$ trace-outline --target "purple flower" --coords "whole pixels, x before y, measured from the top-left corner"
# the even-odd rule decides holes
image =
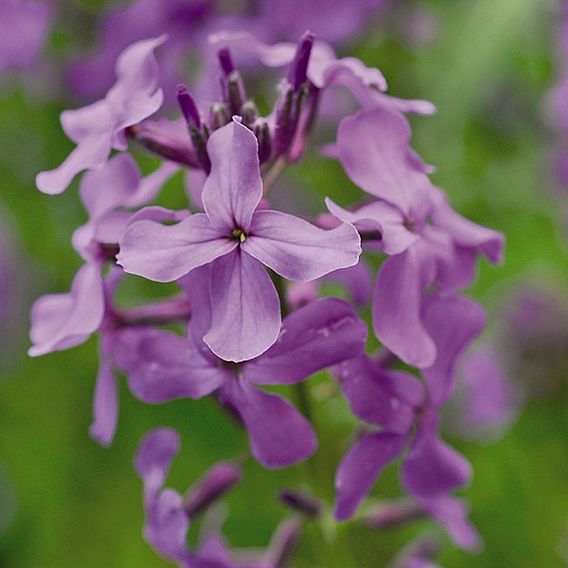
[[[248,129],[235,120],[211,135],[207,146],[212,168],[203,190],[204,213],[195,214],[175,226],[166,226],[153,222],[133,223],[122,237],[118,260],[127,272],[161,282],[174,281],[201,266],[208,266],[209,281],[204,285],[210,290],[212,309],[211,327],[206,332],[204,340],[214,353],[225,360],[238,362],[256,357],[268,349],[277,339],[281,323],[278,294],[262,263],[289,280],[310,281],[337,269],[355,265],[361,252],[358,234],[352,226],[344,224],[331,231],[324,231],[302,220],[280,212],[256,209],[262,197],[262,181],[260,175],[256,136]]]
[[[37,0],[0,0],[0,73],[12,68],[23,69],[29,69],[35,62],[51,23],[53,12],[52,5],[48,2]]]
[[[338,362],[358,355],[364,348],[367,333],[366,326],[346,302],[333,298],[321,299],[299,309],[284,319],[278,340],[272,347],[258,358],[237,366],[224,364],[201,341],[202,331],[211,315],[211,305],[203,285],[206,279],[208,268],[200,268],[184,279],[184,284],[195,307],[189,329],[189,338],[184,338],[169,332],[147,329],[144,334],[129,335],[125,330],[116,360],[127,374],[130,389],[134,395],[149,403],[160,403],[183,397],[197,399],[217,391],[221,401],[235,409],[242,420],[249,434],[252,452],[259,461],[268,467],[281,467],[307,458],[315,450],[316,440],[312,428],[290,403],[279,396],[257,389],[255,385],[294,384],[305,380],[314,373]]]
[[[425,325],[433,338],[438,355],[434,364],[423,371],[428,396],[425,398],[422,388],[415,378],[407,373],[384,369],[365,355],[337,366],[336,373],[353,413],[363,421],[380,427],[380,431],[363,434],[343,459],[336,474],[337,496],[335,514],[337,519],[344,520],[350,517],[369,491],[384,468],[409,448],[400,471],[404,487],[424,509],[445,526],[458,545],[474,549],[478,544],[475,531],[459,513],[466,509],[450,495],[452,491],[467,484],[471,475],[470,465],[461,456],[439,438],[438,408],[447,400],[453,389],[456,361],[483,327],[484,313],[480,306],[465,298],[432,294],[423,307]]]
[[[116,64],[116,72],[117,80],[104,99],[83,108],[62,113],[61,122],[64,130],[68,136],[77,146],[60,166],[53,170],[39,173],[36,179],[37,186],[43,193],[58,194],[65,190],[75,176],[84,169],[99,169],[105,164],[112,149],[121,150],[128,149],[124,129],[143,120],[158,110],[161,106],[163,97],[162,92],[158,87],[158,68],[153,51],[167,40],[165,36],[134,43],[122,53]]]
[[[441,191],[432,186],[419,159],[409,148],[410,129],[403,115],[380,109],[361,112],[342,121],[338,130],[337,149],[338,157],[350,178],[365,191],[378,199],[352,212],[346,211],[328,199],[328,207],[332,213],[344,221],[354,223],[360,231],[374,230],[380,236],[378,247],[391,256],[381,267],[373,294],[373,324],[376,335],[386,347],[407,363],[422,368],[430,367],[436,357],[435,343],[425,327],[421,315],[424,290],[434,283],[445,292],[455,292],[470,284],[474,276],[477,251],[482,252],[493,262],[500,262],[504,239],[499,233],[472,223],[452,210]],[[365,147],[367,151],[360,152],[359,147]]]

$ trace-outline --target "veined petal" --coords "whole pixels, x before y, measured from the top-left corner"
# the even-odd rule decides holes
[[[230,254],[218,259],[212,264],[210,273],[212,318],[211,328],[204,338],[205,342],[217,356],[224,360],[238,362],[254,358],[268,349],[277,339],[281,323],[279,299],[275,287],[266,271],[258,261],[242,251],[238,249]]]
[[[364,349],[367,336],[367,326],[358,316],[354,309],[345,301],[334,298],[325,298],[316,300],[293,312],[284,319],[278,340],[272,347],[257,359],[248,363],[245,367],[243,375],[245,379],[258,384],[291,384],[304,380],[312,374],[329,366],[359,355]]]
[[[380,268],[373,294],[372,312],[373,316],[373,324],[377,338],[391,351],[407,363],[420,368],[431,366],[434,362],[436,355],[436,346],[423,324],[421,318],[422,297],[423,291],[434,279],[435,267],[434,257],[430,250],[419,241],[403,253],[389,258]]]
[[[180,398],[198,399],[208,395],[234,376],[230,371],[202,357],[191,338],[182,337],[171,332],[148,328],[146,329],[124,331],[120,335],[117,351],[117,363],[127,374],[129,387],[134,395],[144,401],[152,404],[161,403]]]
[[[399,208],[406,218],[415,221],[421,221],[428,207],[431,184],[426,174],[415,166],[409,158],[409,145],[411,134],[410,126],[402,114],[376,108],[359,112],[342,120],[338,128],[337,145],[340,160],[349,177],[359,186],[367,192]]]
[[[204,184],[202,195],[204,208],[212,224],[230,234],[231,230],[238,228],[247,232],[250,226],[252,215],[262,197],[262,182],[258,154],[258,145],[255,135],[238,120],[234,118],[231,123],[217,130],[210,136],[207,146],[209,157],[211,161],[211,171]]]
[[[267,467],[274,468],[284,467],[308,458],[316,449],[317,443],[314,431],[310,424],[294,407],[290,402],[279,396],[263,392],[240,381],[234,380],[222,389],[223,398],[235,407],[244,422],[249,435],[252,453],[258,461]]]
[[[217,258],[227,254],[238,246],[237,240],[224,236],[217,228],[212,226],[206,215],[201,213],[193,215],[175,225],[167,226],[151,221],[140,221],[129,226],[124,234],[120,243],[120,252],[117,256],[117,262],[129,273],[139,275],[158,282],[175,281],[195,268],[207,264]]]
[[[346,520],[351,517],[357,508],[369,492],[384,468],[398,456],[403,450],[407,440],[406,436],[389,433],[367,434],[356,442],[343,459],[336,473],[335,482],[337,495],[334,514],[336,519],[340,521]]]
[[[244,250],[287,279],[299,281],[309,281],[320,277],[334,270],[355,265],[361,253],[360,238],[354,227],[348,224],[341,224],[337,228],[326,231],[298,218],[284,213],[267,210],[254,213],[249,235],[242,245]]]

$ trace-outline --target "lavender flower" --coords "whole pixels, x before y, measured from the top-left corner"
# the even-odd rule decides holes
[[[212,308],[211,326],[203,339],[214,353],[224,360],[238,362],[256,357],[268,349],[277,339],[280,327],[280,315],[278,295],[262,265],[266,265],[282,276],[291,280],[310,281],[334,270],[356,264],[360,253],[359,238],[352,226],[345,224],[331,231],[324,231],[304,221],[283,213],[267,210],[255,210],[261,200],[262,190],[256,138],[248,128],[235,121],[212,134],[207,146],[213,168],[203,190],[204,213],[193,215],[173,227],[150,222],[133,223],[121,239],[118,261],[127,272],[140,275],[159,282],[175,281],[200,266],[210,265],[207,287],[211,290]]]
[[[38,174],[36,181],[38,188],[45,193],[52,194],[62,193],[78,173],[86,169],[97,169],[103,166],[107,160],[112,149],[127,150],[125,134],[126,128],[143,120],[154,113],[161,106],[163,97],[162,92],[158,87],[158,68],[153,51],[167,40],[165,35],[157,38],[138,42],[127,48],[118,59],[116,66],[117,81],[102,100],[77,110],[62,112],[61,123],[67,135],[77,146],[62,164],[56,169]]]

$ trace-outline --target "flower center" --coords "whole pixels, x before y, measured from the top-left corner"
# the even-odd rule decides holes
[[[242,229],[238,228],[236,228],[232,230],[231,235],[232,237],[242,243],[243,242],[245,241],[247,237],[245,233]]]

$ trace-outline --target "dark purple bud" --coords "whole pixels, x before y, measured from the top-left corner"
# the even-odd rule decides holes
[[[287,154],[290,148],[295,135],[298,124],[302,102],[304,95],[304,90],[295,91],[290,84],[285,81],[282,87],[282,91],[277,106],[274,129],[274,151],[277,156]]]
[[[287,568],[291,565],[291,561],[300,539],[301,535],[301,525],[299,521],[295,519],[291,519],[280,523],[273,537],[269,546],[269,553],[271,564],[275,568]]]
[[[242,107],[246,100],[246,93],[239,71],[234,71],[224,80],[224,94],[225,102],[228,106],[232,115],[240,115]]]
[[[293,86],[294,90],[298,90],[299,87],[307,81],[307,70],[310,56],[314,41],[314,35],[310,32],[306,32],[298,45],[294,58],[289,67],[288,72],[288,81]]]
[[[307,96],[299,117],[299,121],[294,139],[289,154],[289,161],[293,163],[297,162],[301,157],[306,148],[315,123],[319,106],[320,93],[320,89],[310,83],[307,90]]]
[[[211,106],[210,113],[210,123],[213,131],[214,131],[224,126],[230,122],[230,117],[229,113],[225,104],[221,103],[215,103]]]
[[[228,48],[224,47],[219,50],[217,55],[222,71],[227,78],[236,69],[233,62],[231,54]]]
[[[316,518],[320,515],[322,508],[321,502],[314,496],[303,491],[295,490],[284,490],[279,493],[279,500],[292,509],[301,513],[310,518]]]
[[[255,122],[259,115],[257,105],[251,100],[247,100],[242,106],[240,114],[242,115],[243,122],[246,126],[251,127]]]
[[[192,125],[199,129],[201,126],[201,122],[198,109],[195,101],[184,84],[177,85],[176,94],[178,102],[187,123]]]
[[[219,462],[207,471],[194,485],[188,492],[185,498],[184,505],[184,510],[190,518],[194,518],[206,509],[216,501],[220,499],[235,485],[240,481],[242,474],[241,469],[237,464],[230,462]]]
[[[397,499],[381,503],[376,506],[363,517],[363,522],[370,527],[377,529],[388,529],[400,527],[426,516],[422,508],[417,504],[407,499]]]
[[[156,124],[150,121],[148,121],[132,126],[126,129],[126,135],[135,140],[141,144],[150,151],[163,158],[194,168],[198,168],[202,167],[200,162],[193,148],[185,140],[181,140],[161,128]]]
[[[253,129],[258,141],[259,149],[259,161],[261,165],[270,159],[272,152],[272,143],[269,126],[264,119],[258,119]]]

